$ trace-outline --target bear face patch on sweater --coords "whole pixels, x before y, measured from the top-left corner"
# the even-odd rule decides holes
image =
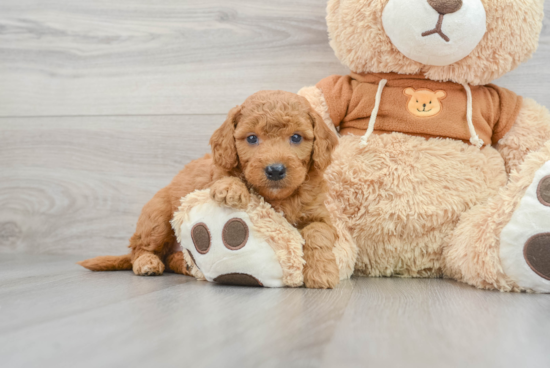
[[[410,113],[417,117],[430,117],[435,116],[440,113],[443,107],[441,101],[446,98],[447,94],[445,91],[441,90],[433,91],[429,89],[420,89],[416,90],[413,88],[406,88],[403,93],[409,97],[408,108]]]

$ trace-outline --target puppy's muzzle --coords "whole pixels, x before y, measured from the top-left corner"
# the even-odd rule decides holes
[[[282,164],[276,164],[268,166],[265,169],[265,173],[268,180],[273,181],[279,181],[285,178],[286,176],[287,171],[286,167]]]

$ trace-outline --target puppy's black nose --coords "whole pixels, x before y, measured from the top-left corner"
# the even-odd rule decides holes
[[[281,180],[286,177],[286,168],[284,165],[280,164],[276,164],[268,166],[265,169],[265,173],[268,179],[273,181],[277,181]]]

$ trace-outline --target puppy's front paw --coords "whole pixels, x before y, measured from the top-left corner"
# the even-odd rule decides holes
[[[304,250],[304,258],[306,262],[303,272],[305,286],[309,288],[326,289],[332,289],[340,282],[339,269],[333,250],[336,239],[336,233],[334,228],[329,224],[317,222],[309,225],[302,230],[302,235],[305,241]]]
[[[219,204],[238,209],[246,209],[250,202],[250,194],[247,187],[245,185],[240,179],[233,177],[228,177],[219,180],[213,184],[210,190],[210,197]]]

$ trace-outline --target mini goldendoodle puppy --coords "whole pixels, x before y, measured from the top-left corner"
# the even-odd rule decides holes
[[[136,275],[161,275],[165,270],[188,275],[183,257],[170,224],[173,215],[180,203],[180,199],[193,191],[210,188],[211,198],[221,204],[237,208],[246,208],[250,200],[250,189],[254,190],[277,210],[283,212],[287,220],[299,229],[305,241],[304,256],[306,263],[304,270],[304,284],[311,288],[332,288],[339,283],[339,272],[333,252],[336,234],[325,205],[326,184],[323,175],[331,160],[331,154],[338,141],[337,137],[327,126],[305,98],[284,91],[262,91],[251,96],[243,104],[232,109],[224,123],[211,137],[212,154],[190,163],[177,175],[169,185],[158,192],[143,208],[135,233],[130,240],[131,254],[123,256],[111,256],[99,257],[80,262],[82,266],[95,271],[121,270],[132,269]]]

